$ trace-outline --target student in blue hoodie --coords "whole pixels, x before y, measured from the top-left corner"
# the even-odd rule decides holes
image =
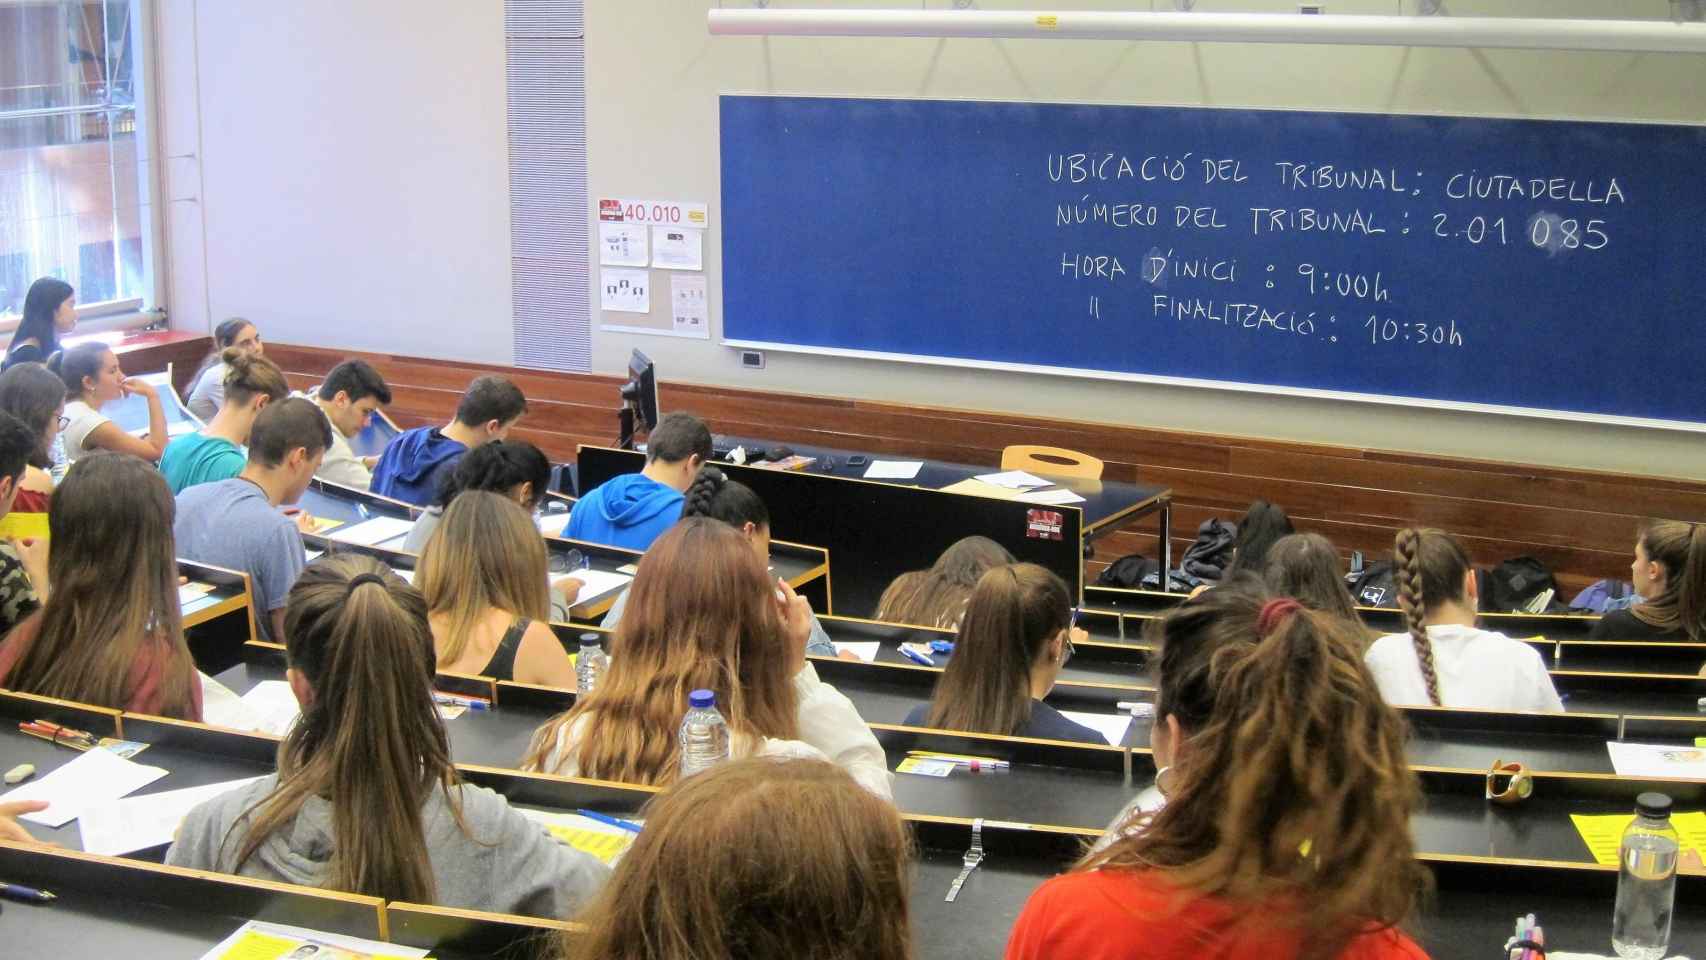
[[[527,410],[527,403],[520,389],[504,377],[488,375],[474,378],[459,403],[454,420],[444,428],[424,427],[408,430],[391,441],[374,467],[370,491],[422,507],[431,503],[438,492],[440,474],[447,474],[470,448],[507,438],[508,432]]]
[[[700,468],[712,455],[712,437],[705,423],[691,414],[677,412],[664,415],[647,439],[647,462],[641,473],[618,476],[586,493],[574,506],[564,534],[568,538],[644,551],[681,517],[685,494]]]

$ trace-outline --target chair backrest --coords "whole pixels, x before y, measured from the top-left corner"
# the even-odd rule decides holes
[[[1001,464],[1002,470],[1024,470],[1032,473],[1050,476],[1089,479],[1100,479],[1104,468],[1104,462],[1089,455],[1062,448],[1034,445],[1012,445],[1004,449]]]

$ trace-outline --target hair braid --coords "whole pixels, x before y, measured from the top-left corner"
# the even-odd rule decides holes
[[[1399,590],[1398,599],[1426,687],[1430,703],[1436,706],[1441,705],[1438,680],[1432,647],[1424,625],[1425,603],[1420,557],[1421,533],[1411,527],[1398,531],[1395,542],[1395,574]]]
[[[718,468],[706,466],[700,469],[693,482],[685,493],[682,517],[711,516],[714,500],[726,482],[726,476]]]

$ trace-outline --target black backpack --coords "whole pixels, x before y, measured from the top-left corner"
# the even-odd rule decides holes
[[[1347,585],[1357,605],[1371,607],[1398,608],[1398,592],[1395,580],[1393,562],[1381,561],[1364,566],[1361,572],[1346,576]]]
[[[1121,557],[1110,564],[1097,578],[1097,585],[1129,589],[1138,589],[1146,577],[1151,577],[1159,573],[1159,563],[1137,553]]]
[[[1556,600],[1556,582],[1550,571],[1542,562],[1530,556],[1521,556],[1504,561],[1492,569],[1478,573],[1482,610],[1489,612],[1561,612],[1566,608]],[[1540,610],[1530,610],[1530,606],[1543,594],[1547,594],[1547,600]]]
[[[1218,581],[1232,561],[1237,537],[1236,527],[1231,523],[1214,518],[1204,521],[1200,526],[1196,539],[1186,551],[1178,568],[1185,573],[1201,579]]]

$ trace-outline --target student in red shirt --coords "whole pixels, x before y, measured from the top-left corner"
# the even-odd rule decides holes
[[[1361,658],[1362,638],[1354,624],[1304,609],[1292,599],[1269,600],[1227,587],[1189,601],[1163,624],[1153,745],[1157,764],[1168,769],[1167,803],[1157,812],[1115,823],[1112,841],[1089,854],[1073,871],[1044,883],[1028,901],[1009,938],[1006,960],[1245,960],[1424,960],[1426,953],[1396,928],[1408,918],[1427,879],[1413,850],[1408,820],[1418,801],[1418,786],[1406,763],[1402,722],[1383,701]]]

